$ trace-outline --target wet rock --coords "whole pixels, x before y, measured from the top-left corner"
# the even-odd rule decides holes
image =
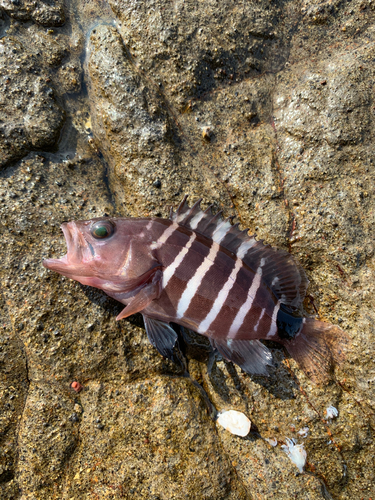
[[[287,132],[299,139],[303,139],[304,145],[308,142],[312,145],[322,141],[330,146],[342,145],[350,143],[357,144],[363,140],[364,136],[368,135],[370,123],[370,114],[369,109],[370,97],[366,83],[370,76],[369,69],[362,67],[360,62],[353,63],[353,54],[338,54],[336,59],[331,59],[328,65],[324,61],[318,71],[316,66],[311,74],[307,69],[304,73],[304,78],[299,80],[300,84],[294,89],[288,104],[282,97],[286,95],[285,90],[280,84],[280,96],[276,98],[275,115]],[[372,50],[363,49],[365,58],[372,57]],[[294,75],[302,69],[296,68]],[[279,98],[280,108],[277,102]]]
[[[240,8],[229,1],[207,2],[192,1],[186,4],[182,0],[173,5],[160,1],[154,1],[151,8],[140,2],[129,2],[125,0],[113,0],[109,2],[116,15],[121,21],[120,32],[129,51],[135,59],[138,66],[143,68],[149,76],[163,83],[164,90],[171,102],[181,108],[188,103],[189,99],[200,97],[218,86],[223,81],[240,81],[247,75],[263,71],[282,62],[274,56],[274,48],[281,41],[277,35],[280,12],[280,7],[265,1],[258,3],[244,3]]]
[[[65,21],[65,16],[63,6],[63,2],[60,0],[53,0],[48,2],[29,0],[0,0],[0,7],[4,9],[7,13],[9,15],[15,19],[22,21],[26,21],[31,20],[44,26],[61,26]]]
[[[62,88],[65,92],[74,93],[79,93],[81,89],[82,70],[79,61],[77,61],[62,65],[59,69],[59,75],[60,81]]]
[[[22,491],[29,493],[34,491],[45,497],[53,494],[54,484],[59,481],[64,474],[65,467],[74,452],[79,440],[79,418],[73,419],[69,416],[74,408],[74,415],[82,415],[82,408],[79,404],[75,403],[73,398],[50,381],[45,380],[40,383],[32,383],[29,389],[18,436],[19,464],[17,475],[18,483]]]
[[[106,384],[91,383],[88,392],[82,393],[81,402],[87,410],[83,416],[81,427],[82,445],[74,461],[72,472],[73,480],[64,486],[64,495],[68,498],[75,495],[99,494],[103,496],[115,494],[119,499],[126,491],[138,498],[150,498],[150,494],[157,498],[171,499],[178,497],[194,498],[198,494],[200,498],[234,499],[247,498],[238,480],[233,476],[230,461],[222,455],[218,438],[213,430],[214,424],[206,415],[205,407],[191,383],[185,379],[154,378],[127,385],[114,381]],[[106,470],[107,484],[92,482],[96,476]],[[190,466],[194,459],[194,467]]]
[[[53,146],[58,137],[63,121],[63,112],[56,102],[53,89],[46,83],[47,77],[41,70],[34,58],[16,39],[4,38],[0,40],[0,71],[3,76],[2,83],[0,110],[0,165],[4,166],[9,162],[27,154],[31,150]]]
[[[47,30],[36,24],[29,26],[25,29],[22,25],[16,27],[12,24],[7,33],[12,36],[15,35],[26,48],[29,39],[33,39],[32,47],[29,48],[33,55],[37,65],[42,67],[44,71],[49,69],[49,67],[54,68],[54,69],[60,66],[64,58],[68,56],[71,51],[68,47],[69,43],[69,39],[65,36],[52,30]],[[48,77],[46,73],[46,79],[52,79],[54,76],[54,72],[48,73]],[[60,70],[64,70],[63,66]]]
[[[19,425],[22,416],[29,384],[27,370],[26,358],[22,344],[12,330],[8,312],[6,305],[2,296],[1,301],[0,357],[0,431],[1,441],[0,464],[0,473],[1,495],[4,498],[15,498],[18,493],[18,485],[15,477],[18,458],[17,453]]]
[[[182,192],[191,191],[204,183],[214,183],[220,193],[223,189],[209,170],[203,171],[195,167],[189,147],[185,147],[174,122],[173,115],[168,110],[168,105],[154,85],[137,70],[116,29],[106,26],[94,28],[90,38],[88,71],[90,76],[90,97],[93,128],[102,150],[108,160],[111,184],[115,183],[117,187],[113,191],[120,206],[125,203],[125,213],[138,214],[140,203],[147,212],[151,212],[151,199],[158,199],[160,206],[165,206],[167,200],[179,200]],[[155,176],[166,189],[153,190]],[[136,183],[140,186],[135,198],[133,188]],[[183,161],[184,169],[180,171],[175,167]]]
[[[276,241],[276,233],[282,235],[287,215],[281,195],[281,180],[273,159],[272,148],[276,147],[271,126],[265,121],[270,118],[269,95],[271,91],[270,82],[242,82],[235,88],[224,88],[213,94],[210,98],[194,103],[190,111],[179,115],[176,128],[177,116],[150,80],[140,73],[132,61],[112,27],[103,26],[95,29],[91,36],[89,61],[90,91],[94,131],[99,140],[110,167],[110,179],[116,184],[115,195],[119,204],[124,205],[125,213],[139,214],[141,209],[149,213],[156,200],[161,208],[150,213],[167,213],[166,205],[180,198],[182,193],[202,193],[206,202],[216,202],[220,208],[235,209],[241,220],[255,229],[254,214],[244,213],[254,206],[257,213],[257,222],[265,226],[264,231],[270,241]],[[215,126],[215,140],[210,141],[210,147],[202,137],[202,132],[209,126]],[[255,130],[247,114],[258,107],[261,121]],[[152,190],[155,173],[166,189]],[[135,182],[141,186],[135,199],[132,193]],[[259,183],[263,186],[258,192]]]

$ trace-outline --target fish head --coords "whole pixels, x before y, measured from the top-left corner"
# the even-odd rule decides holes
[[[130,250],[130,241],[129,226],[124,219],[122,221],[115,218],[104,217],[83,221],[64,222],[61,226],[67,245],[67,253],[59,259],[47,259],[43,261],[43,266],[67,277],[92,286],[105,289],[102,282],[108,282],[111,276],[118,276]]]

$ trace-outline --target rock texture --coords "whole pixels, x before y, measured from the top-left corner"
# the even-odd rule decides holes
[[[375,4],[372,0],[247,2],[181,0],[177,2],[110,0],[109,4],[94,0],[87,2],[56,2],[0,1],[0,101],[0,233],[2,237],[0,355],[0,499],[202,499],[365,499],[374,498],[375,357],[373,348],[374,324],[374,94]],[[47,272],[41,265],[41,259],[66,253],[59,226],[63,220],[84,219],[105,215],[167,216],[170,204],[176,205],[185,193],[231,215],[268,243],[290,250],[302,263],[311,282],[304,305],[306,313],[340,325],[352,339],[352,349],[330,384],[317,388],[276,345],[271,345],[275,362],[269,378],[245,375],[239,368],[219,360],[208,374],[206,342],[198,337],[190,337],[187,347],[190,376],[202,385],[217,410],[232,409],[244,412],[252,421],[253,432],[246,438],[235,437],[213,422],[197,387],[149,344],[139,315],[116,323],[121,306],[100,292]],[[305,472],[301,474],[280,447],[287,438],[295,438],[308,451]],[[332,405],[338,409],[338,418],[326,420],[325,409]]]
[[[2,166],[25,155],[31,150],[46,148],[55,144],[58,138],[63,121],[63,112],[57,104],[54,98],[54,90],[47,84],[48,79],[35,58],[18,40],[10,37],[0,39],[0,70],[2,77],[0,99],[0,149],[1,153],[0,164]]]
[[[60,0],[41,1],[29,0],[0,0],[0,7],[10,16],[15,19],[22,21],[27,21],[31,20],[43,26],[61,26],[65,20],[65,15],[63,7],[63,2]]]

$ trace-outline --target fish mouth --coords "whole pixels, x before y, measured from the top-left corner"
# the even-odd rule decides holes
[[[84,274],[87,275],[87,265],[96,256],[92,246],[86,240],[75,222],[71,221],[71,222],[65,222],[59,227],[62,229],[65,239],[67,247],[67,253],[59,259],[47,259],[42,262],[43,266],[49,269],[57,272],[68,277],[82,275],[84,269]]]

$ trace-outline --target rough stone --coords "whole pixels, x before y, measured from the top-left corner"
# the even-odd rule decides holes
[[[375,11],[373,0],[256,2],[198,1],[173,2],[111,0],[112,13],[100,2],[68,2],[65,25],[49,30],[39,27],[35,12],[44,7],[39,2],[3,2],[2,37],[2,98],[0,127],[5,131],[1,139],[0,208],[2,310],[0,340],[0,499],[100,498],[173,499],[339,499],[374,499],[374,312],[374,156],[372,83],[374,79]],[[199,336],[185,336],[190,376],[202,385],[217,410],[240,410],[251,419],[253,432],[244,438],[232,435],[212,421],[197,387],[149,344],[139,315],[116,323],[121,306],[101,293],[46,271],[41,265],[42,258],[62,255],[66,249],[58,226],[63,220],[91,218],[104,215],[167,216],[170,204],[176,205],[185,193],[231,215],[270,244],[290,250],[302,263],[311,282],[304,305],[306,313],[340,325],[352,339],[352,349],[328,386],[314,386],[276,344],[270,345],[275,363],[268,378],[248,375],[226,361],[217,361],[208,374],[206,341]],[[287,438],[295,438],[308,452],[302,475],[280,447]],[[338,410],[338,418],[326,420],[326,409],[333,404]],[[47,2],[45,13],[62,4]],[[71,386],[73,380],[83,386],[79,394]],[[310,428],[305,438],[298,432]],[[67,119],[62,130],[63,110]],[[209,128],[210,141],[203,135]]]
[[[31,150],[53,146],[57,141],[64,116],[62,109],[58,106],[54,97],[54,90],[47,84],[47,76],[42,72],[33,55],[28,52],[23,45],[13,38],[2,38],[0,42],[0,72],[2,76],[0,99],[0,167],[25,155]]]
[[[120,36],[115,29],[107,26],[94,28],[90,37],[88,70],[90,77],[90,95],[92,99],[91,111],[93,130],[108,158],[111,186],[114,182],[120,189],[112,189],[119,205],[124,203],[127,213],[137,214],[139,202],[148,203],[147,211],[151,213],[160,213],[160,209],[155,209],[155,199],[161,202],[172,199],[176,203],[182,196],[182,186],[192,191],[196,187],[213,183],[217,191],[216,198],[221,194],[225,196],[221,185],[210,171],[203,172],[194,166],[193,155],[183,143],[183,138],[179,137],[173,117],[168,111],[168,104],[160,94],[157,87],[145,77],[137,71],[124,46]],[[166,187],[168,196],[165,190],[154,190],[154,180],[156,176]],[[133,195],[135,183],[139,185],[137,196]],[[182,171],[176,167],[184,160],[184,167]]]
[[[0,347],[0,467],[1,498],[16,498],[18,493],[18,486],[15,476],[15,471],[18,459],[18,425],[22,416],[29,384],[27,373],[26,357],[22,344],[15,334],[10,321],[9,312],[3,296],[1,299],[1,322]],[[22,327],[19,323],[18,330]]]
[[[27,21],[31,20],[44,26],[61,26],[65,21],[65,16],[63,6],[63,2],[60,0],[49,0],[48,2],[31,0],[0,0],[0,8],[4,9],[12,18],[22,21]]]
[[[146,4],[124,0],[111,0],[110,4],[121,22],[119,29],[125,43],[137,66],[162,85],[169,100],[182,110],[189,100],[198,98],[218,87],[224,80],[234,81],[282,65],[283,61],[279,51],[274,50],[282,39],[277,32],[279,27],[281,12],[280,5],[263,0],[259,2],[245,2],[238,5],[226,0],[202,2],[194,0],[176,2],[172,5],[156,0]]]

